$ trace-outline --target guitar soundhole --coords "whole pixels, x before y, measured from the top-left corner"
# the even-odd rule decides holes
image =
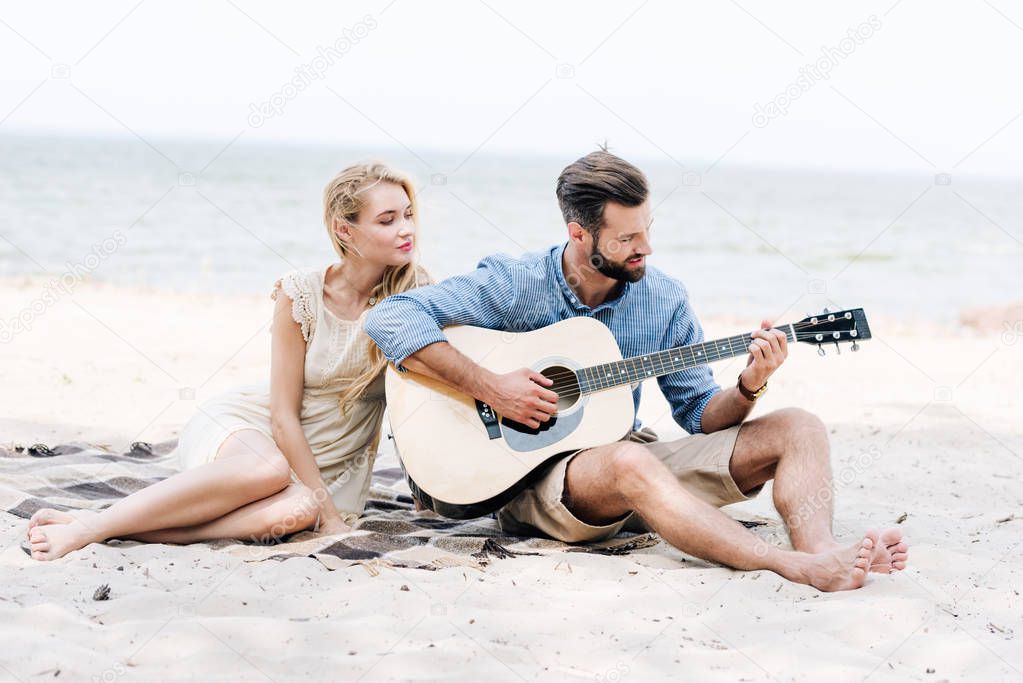
[[[580,397],[580,390],[577,378],[574,371],[564,366],[551,366],[541,371],[542,375],[555,382],[548,388],[558,394],[557,409],[559,414],[565,412],[577,403]],[[558,420],[557,414],[535,429],[512,420],[502,419],[502,426],[524,434],[535,435],[545,432],[554,427]]]
[[[541,374],[550,379],[555,383],[548,388],[558,394],[557,408],[559,412],[563,412],[575,405],[579,398],[579,384],[574,371],[564,366],[553,366],[541,371]]]

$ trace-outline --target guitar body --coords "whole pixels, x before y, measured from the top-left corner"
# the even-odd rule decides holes
[[[628,384],[585,395],[569,389],[559,392],[558,413],[536,431],[491,413],[488,406],[431,378],[411,372],[401,373],[388,366],[386,381],[387,401],[396,447],[410,487],[422,504],[445,516],[460,519],[483,516],[503,506],[529,484],[532,474],[561,453],[612,443],[624,437],[632,427],[634,416],[633,392]],[[575,381],[572,373],[582,368],[623,359],[616,341],[607,327],[593,318],[574,317],[532,332],[514,333],[457,325],[444,330],[449,342],[476,363],[498,374],[526,367],[558,380],[559,384]]]

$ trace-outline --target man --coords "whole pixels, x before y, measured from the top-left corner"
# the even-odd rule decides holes
[[[763,320],[762,329],[752,334],[749,358],[734,387],[720,389],[707,365],[659,377],[659,386],[671,406],[673,417],[691,436],[672,442],[660,442],[635,421],[633,433],[623,441],[565,454],[497,514],[503,529],[513,533],[542,533],[569,543],[612,537],[626,525],[650,528],[685,553],[743,570],[769,569],[791,580],[829,591],[862,587],[869,571],[887,573],[905,568],[908,549],[899,530],[869,531],[854,545],[841,545],[832,535],[831,477],[827,433],[819,418],[794,407],[743,421],[787,354],[785,335]],[[502,255],[483,258],[476,271],[386,299],[367,316],[366,330],[396,368],[428,375],[491,405],[500,415],[535,428],[555,413],[557,394],[547,389],[552,381],[527,368],[498,376],[470,360],[447,342],[441,328],[457,324],[516,331],[534,330],[572,316],[590,316],[609,326],[625,358],[703,341],[703,333],[682,284],[647,264],[652,219],[646,178],[637,168],[602,149],[585,156],[564,169],[557,182],[557,195],[568,230],[568,243],[516,259]],[[770,546],[716,508],[755,496],[769,479],[774,479],[774,504],[789,530],[793,552]],[[635,408],[639,406],[640,390],[634,389]]]

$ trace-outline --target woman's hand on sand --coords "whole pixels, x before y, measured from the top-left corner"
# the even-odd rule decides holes
[[[315,529],[316,533],[323,535],[333,535],[346,533],[352,530],[352,527],[347,524],[340,515],[336,514],[330,515],[321,518],[320,522]]]

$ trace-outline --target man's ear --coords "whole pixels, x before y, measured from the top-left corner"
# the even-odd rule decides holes
[[[581,243],[584,241],[584,236],[587,232],[578,222],[572,221],[567,224],[568,233],[571,241]]]

